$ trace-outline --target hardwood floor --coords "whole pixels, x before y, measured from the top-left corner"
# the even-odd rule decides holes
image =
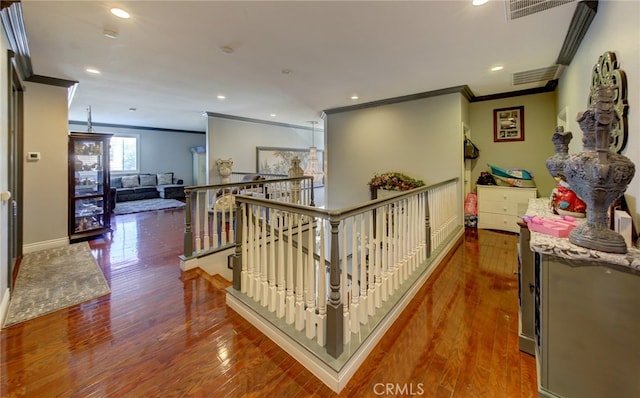
[[[114,217],[114,235],[91,241],[91,246],[113,291],[110,295],[3,329],[1,336],[0,396],[5,397],[308,397],[327,397],[336,395],[290,356],[225,305],[225,281],[196,271],[180,272],[178,256],[182,251],[184,210],[167,210]],[[447,397],[537,397],[535,361],[533,357],[518,350],[518,327],[516,235],[481,230],[467,235],[447,262],[436,271],[339,395],[347,397],[404,396]]]

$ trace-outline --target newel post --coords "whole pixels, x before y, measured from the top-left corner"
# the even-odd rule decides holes
[[[339,253],[339,221],[330,220],[331,227],[330,280],[330,294],[327,309],[327,336],[326,345],[328,354],[337,359],[343,353],[343,304],[341,298],[340,291],[341,275]],[[322,272],[322,265],[319,271]]]
[[[431,230],[430,219],[429,200],[429,196],[428,192],[425,192],[425,228],[426,234],[425,238],[426,250],[426,256],[428,259],[431,255]]]
[[[236,231],[235,236],[236,240],[235,245],[235,252],[233,256],[233,289],[240,291],[241,289],[242,258],[242,251],[244,228],[243,211],[245,205],[241,204],[236,207],[236,220],[235,218],[236,225]]]
[[[193,255],[193,235],[191,225],[191,196],[192,190],[189,188],[185,188],[185,201],[186,205],[185,212],[185,219],[184,242],[184,249],[183,253],[185,257],[189,257]]]

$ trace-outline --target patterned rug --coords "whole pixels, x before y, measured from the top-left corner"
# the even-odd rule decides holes
[[[22,322],[105,295],[111,292],[103,274],[94,257],[87,242],[83,242],[61,247],[24,254],[9,305],[8,312],[4,325],[6,327]]]
[[[148,211],[159,210],[174,208],[181,208],[186,206],[186,204],[180,201],[172,199],[153,198],[155,199],[149,199],[137,200],[122,202],[117,202],[113,214],[119,215],[135,213]]]

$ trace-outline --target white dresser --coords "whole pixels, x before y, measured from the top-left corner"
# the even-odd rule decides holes
[[[518,216],[525,214],[528,207],[529,199],[537,197],[537,188],[525,188],[485,185],[477,185],[478,207],[478,228],[483,229],[491,229],[507,231],[517,233],[521,232],[518,223],[519,219]]]

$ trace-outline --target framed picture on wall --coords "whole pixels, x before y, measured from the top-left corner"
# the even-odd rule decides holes
[[[494,136],[494,142],[524,141],[524,106],[518,106],[516,107],[502,108],[493,110]]]
[[[291,165],[291,159],[296,155],[301,161],[300,165],[303,170],[306,169],[308,163],[309,149],[307,148],[291,148],[269,147],[256,147],[256,159],[257,163],[256,168],[258,173],[277,174],[286,176]],[[323,151],[318,149],[317,154],[320,168],[323,169]]]

